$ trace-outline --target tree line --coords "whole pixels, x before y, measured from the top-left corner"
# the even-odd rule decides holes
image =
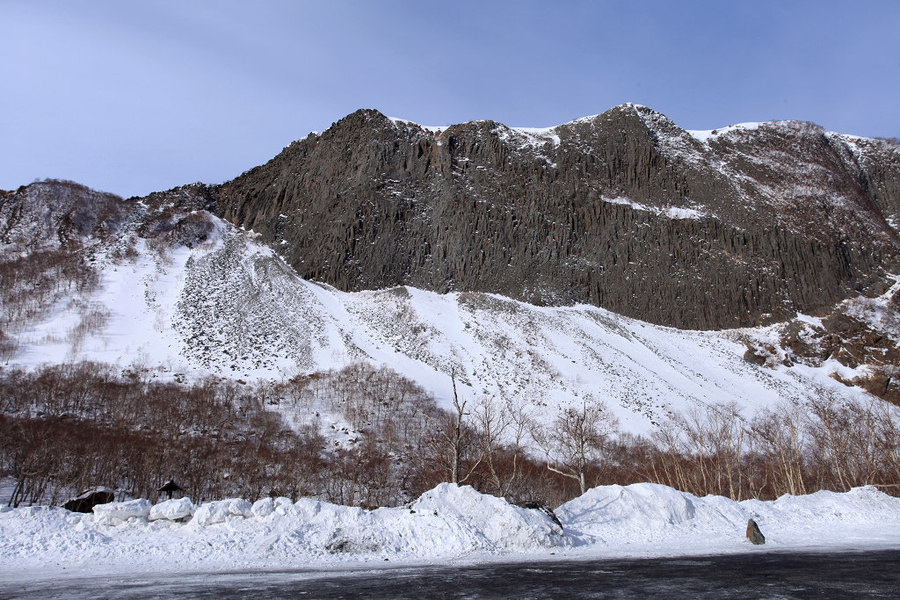
[[[602,401],[590,396],[546,419],[529,403],[465,397],[454,390],[451,409],[443,410],[420,386],[388,369],[359,364],[336,370],[252,384],[209,377],[192,383],[162,381],[136,369],[123,372],[108,365],[86,362],[43,367],[32,371],[9,369],[0,370],[0,474],[15,481],[9,504],[61,503],[83,490],[99,486],[114,488],[120,496],[158,498],[158,488],[174,478],[196,502],[234,496],[255,499],[264,495],[309,496],[342,504],[367,507],[401,505],[443,481],[452,481],[517,502],[532,500],[555,506],[597,485],[656,482],[698,495],[717,494],[737,499],[771,499],[786,493],[801,494],[823,489],[844,491],[858,485],[875,484],[888,493],[900,493],[900,416],[896,407],[874,398],[852,401],[824,398],[808,403],[788,402],[747,416],[731,404],[712,405],[669,416],[648,437],[623,433]]]

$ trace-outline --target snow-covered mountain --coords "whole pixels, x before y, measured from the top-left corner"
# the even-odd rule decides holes
[[[451,397],[451,376],[455,376],[464,396],[511,400],[552,416],[558,406],[579,405],[587,398],[606,401],[627,431],[643,432],[670,413],[729,401],[750,409],[789,399],[860,397],[866,391],[846,384],[869,376],[871,365],[864,362],[852,368],[832,357],[821,359],[808,349],[822,346],[826,327],[820,318],[802,316],[792,322],[765,327],[712,331],[680,330],[624,317],[594,305],[538,306],[489,293],[457,292],[442,294],[406,286],[347,293],[325,284],[304,280],[255,233],[243,230],[168,194],[163,198],[125,201],[64,182],[35,183],[0,198],[2,222],[4,362],[8,365],[32,365],[92,359],[179,380],[210,374],[241,380],[278,379],[364,362],[385,365],[421,384],[447,406]],[[896,283],[879,297],[844,300],[836,312],[897,343]],[[784,341],[805,340],[805,353]],[[187,189],[183,197],[194,202],[198,194]]]

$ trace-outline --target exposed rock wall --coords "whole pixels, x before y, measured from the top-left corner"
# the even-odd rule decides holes
[[[900,201],[900,150],[888,143],[835,136],[805,123],[776,123],[697,139],[650,109],[628,105],[545,131],[514,130],[493,121],[477,121],[434,132],[366,110],[355,112],[322,133],[291,144],[272,161],[204,194],[220,216],[259,233],[304,276],[351,291],[407,285],[440,291],[486,291],[546,304],[592,303],[629,316],[682,328],[725,328],[784,318],[798,311],[817,312],[858,291],[882,292],[882,270],[898,268]]]

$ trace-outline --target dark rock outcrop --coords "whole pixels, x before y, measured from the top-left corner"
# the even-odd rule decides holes
[[[819,313],[852,294],[883,292],[885,270],[900,268],[900,242],[895,224],[900,222],[900,149],[887,142],[832,135],[808,123],[788,122],[725,130],[703,142],[647,108],[624,104],[600,115],[541,131],[514,130],[493,121],[470,122],[435,132],[367,110],[356,111],[324,132],[293,143],[274,159],[219,187],[192,191],[195,203],[215,210],[223,218],[260,233],[305,278],[324,281],[346,291],[408,285],[438,291],[485,291],[541,304],[592,303],[631,317],[683,328],[723,328],[786,319],[796,312]]]
[[[67,502],[62,507],[72,512],[87,513],[91,513],[94,506],[101,504],[106,504],[114,501],[114,493],[110,490],[103,488],[102,489],[92,490],[83,493],[77,497]]]
[[[0,195],[0,248],[10,246],[19,254],[24,250],[32,251],[55,247],[79,244],[82,239],[92,235],[111,235],[119,231],[131,211],[119,196],[92,190],[82,185],[70,181],[44,180]]]

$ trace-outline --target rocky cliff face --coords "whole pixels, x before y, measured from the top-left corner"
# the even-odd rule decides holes
[[[477,121],[434,131],[366,109],[353,113],[324,132],[293,143],[274,159],[221,186],[193,194],[194,201],[212,207],[222,217],[261,234],[305,278],[324,281],[346,291],[408,285],[443,292],[454,290],[493,292],[539,304],[590,303],[651,322],[685,328],[725,328],[787,318],[797,311],[817,313],[858,292],[874,295],[886,290],[884,272],[900,268],[900,148],[890,143],[831,134],[808,123],[780,122],[691,134],[646,107],[623,105],[599,115],[543,130],[513,129],[492,121]]]

